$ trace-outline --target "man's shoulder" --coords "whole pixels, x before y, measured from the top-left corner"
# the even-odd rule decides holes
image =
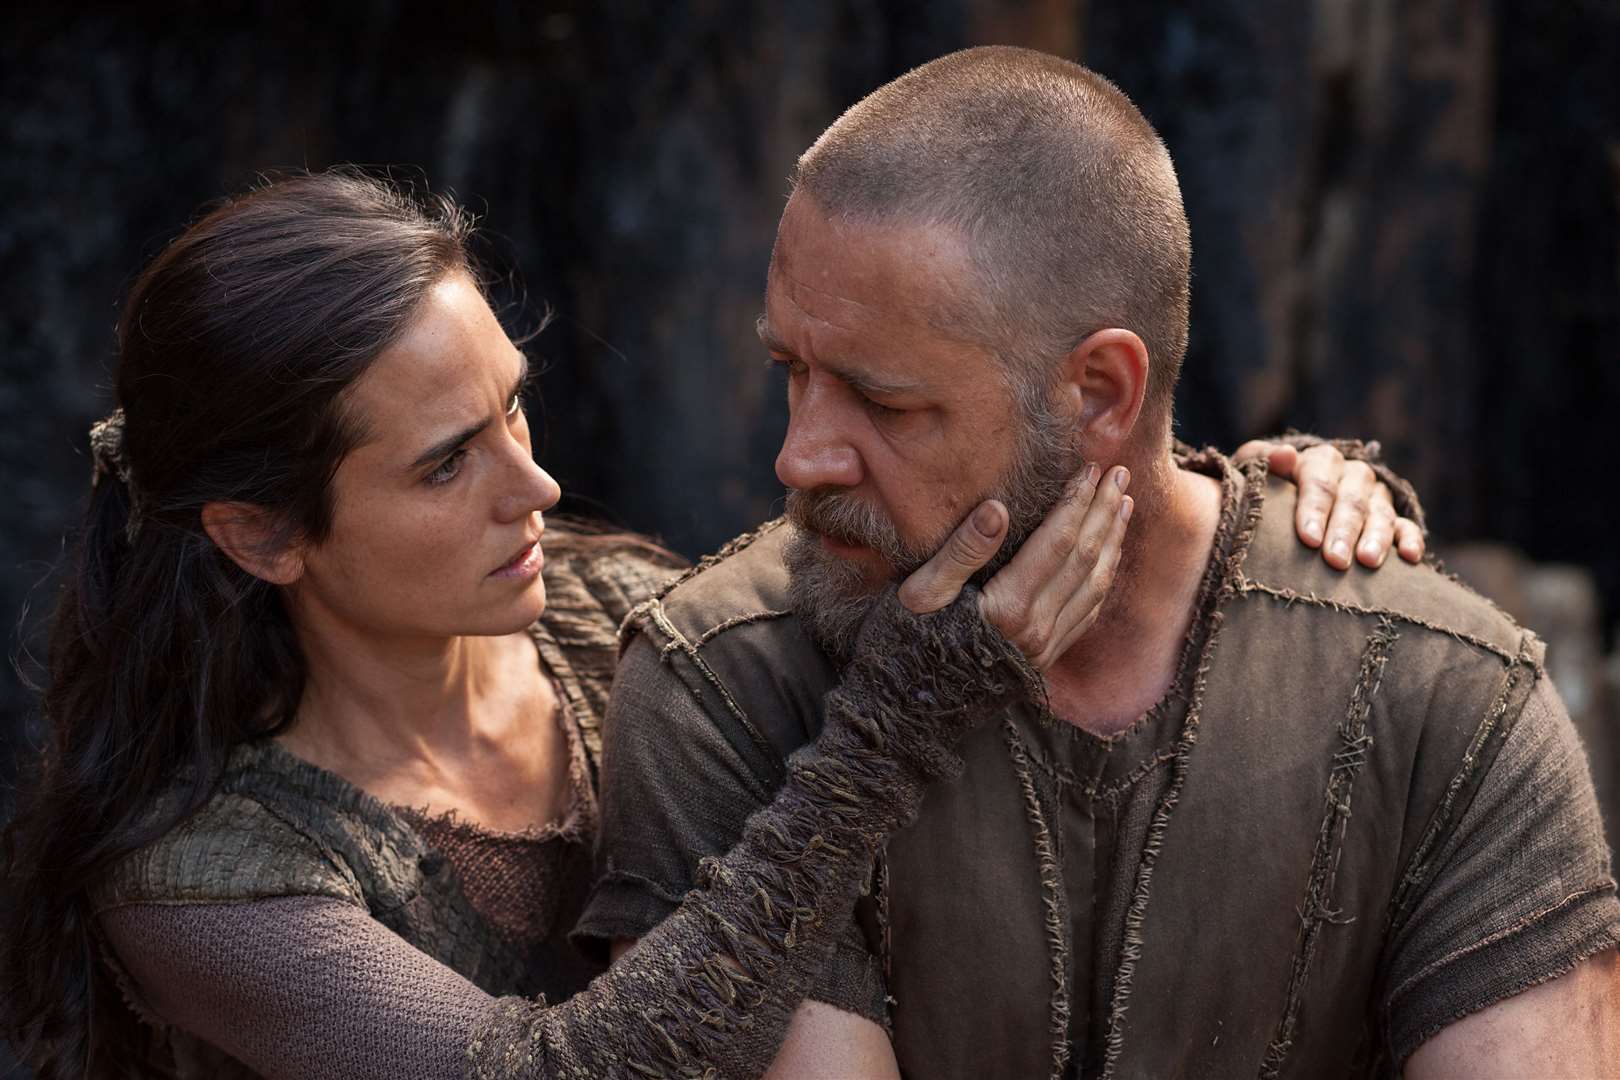
[[[601,637],[611,649],[615,631],[634,607],[665,587],[684,567],[684,561],[642,537],[631,534],[592,532],[571,520],[550,527],[544,546],[546,562],[543,573],[547,595],[547,608],[540,621],[566,642],[580,636],[594,643]]]
[[[791,530],[784,519],[775,519],[731,540],[666,585],[637,607],[626,627],[626,636],[648,631],[658,638],[707,642],[735,626],[791,617],[788,589],[788,574],[782,555]]]
[[[681,715],[697,709],[686,721],[716,725],[736,736],[733,742],[760,748],[778,769],[781,759],[819,732],[822,696],[836,681],[836,670],[791,609],[783,549],[791,530],[780,518],[736,538],[635,608],[621,631],[622,658],[615,696],[667,700],[669,680],[678,679],[683,686]],[[663,697],[653,688],[666,683]],[[638,641],[651,648],[634,649]]]
[[[1453,646],[1459,654],[1480,654],[1504,662],[1540,665],[1543,647],[1537,638],[1494,604],[1430,562],[1414,565],[1394,556],[1374,571],[1356,564],[1344,573],[1327,566],[1316,551],[1299,543],[1294,526],[1296,488],[1273,478],[1268,484],[1253,533],[1234,582],[1238,593],[1267,602],[1313,607],[1351,621],[1373,616],[1387,619],[1403,634],[1426,635]]]

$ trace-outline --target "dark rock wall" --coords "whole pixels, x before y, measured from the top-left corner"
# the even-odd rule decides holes
[[[557,317],[535,347],[546,362],[544,460],[579,500],[695,555],[772,510],[779,491],[771,467],[784,416],[781,388],[762,368],[751,325],[792,159],[848,103],[909,66],[968,43],[1006,40],[1082,57],[1129,91],[1165,134],[1182,175],[1195,241],[1194,331],[1179,408],[1184,437],[1223,444],[1285,425],[1379,437],[1422,488],[1442,536],[1499,539],[1596,573],[1610,626],[1620,612],[1620,562],[1604,421],[1620,404],[1620,183],[1620,9],[1611,3],[1491,4],[1483,0],[1210,0],[1205,4],[876,0],[816,4],[430,3],[375,0],[361,4],[13,6],[0,26],[0,458],[10,496],[0,507],[0,612],[22,628],[10,639],[25,668],[51,591],[47,578],[85,482],[84,428],[104,410],[116,300],[133,273],[204,200],[246,185],[262,170],[349,161],[397,165],[485,211],[496,265],[523,271],[500,290],[514,325],[531,325],[548,305]],[[30,700],[13,677],[0,686],[0,723],[14,737]]]

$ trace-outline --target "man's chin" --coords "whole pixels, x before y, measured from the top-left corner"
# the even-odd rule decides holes
[[[880,593],[896,579],[893,569],[871,548],[829,541],[822,535],[796,527],[785,552],[792,606],[819,647],[841,661],[850,656],[864,616]]]

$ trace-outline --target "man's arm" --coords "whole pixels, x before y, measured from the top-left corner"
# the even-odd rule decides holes
[[[1466,1078],[1473,1080],[1518,1080],[1523,1077],[1620,1078],[1620,951],[1612,950],[1578,964],[1572,971],[1452,1024],[1419,1047],[1406,1064],[1405,1075],[1411,1080]]]
[[[818,1001],[806,1000],[794,1013],[785,1041],[764,1080],[847,1080],[852,1077],[874,1080],[899,1080],[898,1065],[887,1033],[870,1019]],[[630,939],[621,939],[613,943],[612,958],[615,962],[635,943]]]
[[[1419,901],[1397,928],[1385,1007],[1392,1057],[1411,1077],[1620,1077],[1620,905],[1583,750],[1560,698],[1544,678],[1531,693],[1462,819],[1434,861],[1438,868]]]

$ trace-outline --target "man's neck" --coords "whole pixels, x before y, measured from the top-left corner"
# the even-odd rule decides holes
[[[1126,729],[1163,697],[1175,680],[1182,649],[1196,613],[1199,590],[1215,540],[1221,513],[1221,489],[1216,479],[1181,469],[1167,453],[1149,469],[1137,471],[1131,488],[1137,503],[1114,588],[1096,624],[1046,675],[1052,706],[1059,717],[1094,734],[1108,736]]]

